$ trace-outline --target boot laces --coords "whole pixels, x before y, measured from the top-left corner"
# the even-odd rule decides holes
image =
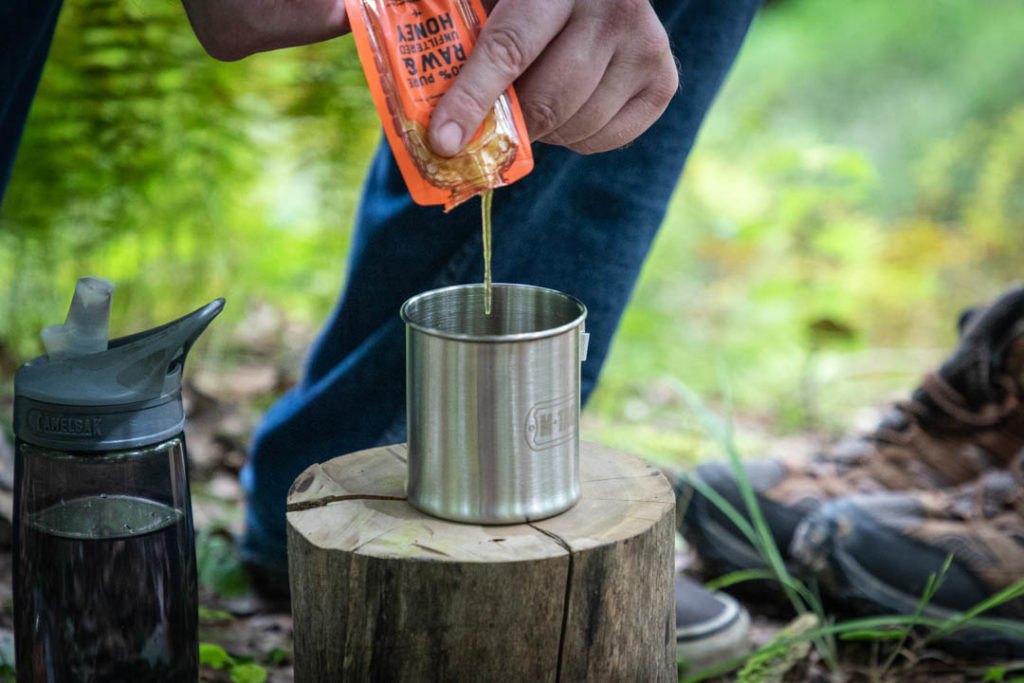
[[[992,519],[1006,512],[1015,512],[1024,520],[1024,449],[1022,449],[1008,468],[991,472],[975,481],[960,487],[952,491],[945,509],[946,514],[970,523]]]
[[[1001,374],[991,378],[992,383],[1002,390],[1003,401],[986,403],[973,409],[963,395],[935,371],[924,376],[919,390],[911,399],[895,403],[897,417],[884,420],[867,438],[877,444],[883,453],[887,445],[903,452],[903,458],[889,458],[890,464],[902,461],[907,468],[919,463],[939,474],[947,483],[956,484],[974,479],[994,467],[1005,466],[1007,451],[1014,452],[1024,444],[1024,428],[1007,430],[1005,437],[989,438],[983,443],[970,439],[971,435],[984,431],[997,431],[1013,420],[1024,423],[1024,414],[1019,397],[1020,389],[1014,378]],[[913,457],[905,457],[908,450]]]

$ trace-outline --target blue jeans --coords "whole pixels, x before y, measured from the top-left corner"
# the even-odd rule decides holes
[[[54,32],[62,0],[3,0],[0,4],[0,203],[7,186],[24,126],[43,68]]]
[[[243,559],[274,571],[286,571],[285,501],[290,484],[306,467],[355,450],[405,441],[404,330],[398,314],[401,303],[416,293],[443,286],[481,281],[483,271],[479,201],[471,201],[444,215],[439,207],[419,207],[412,202],[386,143],[380,144],[367,177],[356,222],[346,289],[312,350],[303,380],[271,408],[256,431],[250,460],[241,477],[247,494],[246,531],[242,544]],[[654,4],[669,34],[681,68],[681,87],[661,119],[628,148],[586,157],[559,147],[535,144],[536,169],[518,183],[495,192],[493,203],[493,275],[496,282],[517,282],[553,288],[576,296],[588,306],[589,357],[583,365],[582,386],[584,400],[593,389],[614,333],[705,114],[742,42],[760,0],[660,0]]]

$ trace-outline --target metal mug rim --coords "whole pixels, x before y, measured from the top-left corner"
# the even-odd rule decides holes
[[[494,343],[527,341],[557,336],[582,325],[585,321],[588,313],[586,306],[574,296],[551,288],[515,283],[492,283],[494,288],[506,288],[538,291],[556,295],[565,299],[577,306],[580,312],[573,320],[557,327],[530,332],[495,335],[444,332],[444,331],[415,322],[408,316],[407,309],[423,299],[456,290],[483,288],[481,283],[454,285],[435,289],[420,293],[409,298],[402,305],[400,311],[401,318],[408,327],[418,332],[444,339],[480,343]]]

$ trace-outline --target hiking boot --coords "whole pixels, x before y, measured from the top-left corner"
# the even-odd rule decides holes
[[[790,553],[803,566],[815,574],[829,593],[861,611],[913,614],[932,573],[938,577],[948,556],[952,556],[951,563],[923,614],[941,619],[968,610],[1024,578],[1024,452],[1011,468],[991,472],[974,482],[952,489],[935,491],[889,492],[848,496],[823,504],[797,526]],[[974,628],[952,637],[961,648],[975,653],[1014,658],[1024,658],[1024,623],[1019,623],[1019,637]],[[984,613],[1024,621],[1024,593]]]
[[[675,578],[675,598],[677,659],[688,675],[693,675],[746,654],[751,648],[749,640],[750,615],[732,596],[719,592],[712,592],[678,572]]]
[[[826,501],[856,493],[946,488],[965,484],[988,472],[1005,468],[1024,445],[1024,286],[1007,291],[987,307],[969,310],[960,317],[960,344],[936,372],[927,374],[909,400],[895,405],[872,433],[844,442],[809,461],[764,460],[744,465],[775,542],[785,560],[798,523]],[[724,570],[762,567],[765,563],[744,536],[712,502],[685,483],[677,488],[682,530],[704,560]],[[695,474],[746,516],[746,510],[731,468],[721,462],[699,466]]]

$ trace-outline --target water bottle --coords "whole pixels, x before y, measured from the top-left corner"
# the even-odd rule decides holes
[[[65,324],[47,327],[42,334],[47,354],[26,363],[16,373],[14,420],[16,440],[14,542],[14,595],[17,680],[29,682],[194,682],[198,680],[197,577],[181,393],[182,367],[190,347],[223,307],[222,298],[163,326],[107,342],[107,324],[113,284],[98,278],[80,279]]]

